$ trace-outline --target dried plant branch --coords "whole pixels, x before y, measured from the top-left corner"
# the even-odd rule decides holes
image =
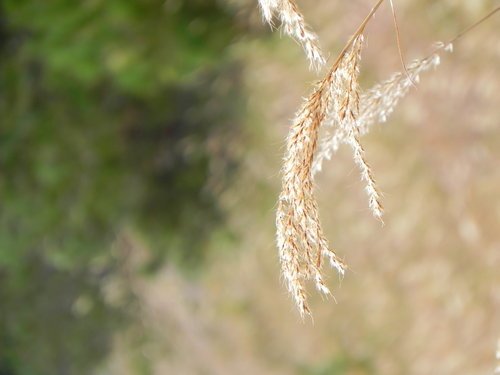
[[[326,62],[318,42],[318,37],[314,32],[310,31],[306,24],[303,16],[294,0],[259,0],[260,6],[264,20],[272,26],[272,18],[275,13],[280,19],[283,31],[288,35],[300,43],[312,68],[319,70]]]

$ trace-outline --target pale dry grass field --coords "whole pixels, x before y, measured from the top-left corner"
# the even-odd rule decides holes
[[[141,373],[131,359],[143,361],[153,374],[379,374],[384,375],[413,374],[418,375],[493,374],[498,364],[495,355],[500,332],[500,174],[500,58],[499,17],[495,17],[456,43],[453,53],[444,54],[438,69],[423,73],[419,84],[403,99],[385,124],[375,126],[361,138],[385,205],[384,226],[372,217],[359,173],[348,145],[343,145],[317,176],[315,193],[325,234],[349,268],[341,279],[334,270],[325,269],[326,283],[334,297],[324,298],[314,292],[314,285],[305,284],[314,319],[302,320],[280,274],[279,256],[275,244],[275,210],[280,188],[280,169],[289,125],[317,75],[309,70],[300,46],[285,37],[242,42],[231,48],[244,60],[248,98],[247,132],[251,145],[244,152],[244,163],[232,188],[220,196],[229,213],[231,229],[237,234],[237,242],[214,237],[213,254],[204,273],[193,280],[170,264],[152,280],[133,276],[131,282],[139,301],[145,343],[131,343],[126,333],[117,337],[115,354],[102,373],[123,375]],[[445,41],[495,7],[496,1],[408,1],[396,2],[403,45],[408,61],[428,55],[434,41]],[[321,40],[321,45],[330,64],[373,4],[362,1],[320,1],[300,2],[304,15]],[[401,70],[389,8],[386,3],[367,27],[365,46],[362,53],[360,83],[365,89]],[[124,240],[136,263],[147,249],[133,238]],[[262,27],[258,9],[242,2],[256,28]]]

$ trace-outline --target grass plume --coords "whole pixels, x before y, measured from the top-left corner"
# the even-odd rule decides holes
[[[328,257],[332,266],[343,275],[345,268],[344,264],[329,247],[321,226],[319,218],[318,205],[314,197],[314,188],[312,170],[312,164],[317,145],[319,128],[332,104],[332,90],[334,74],[330,72],[318,85],[315,91],[311,94],[297,114],[289,132],[282,172],[282,189],[278,203],[276,222],[277,230],[277,242],[283,275],[285,282],[297,305],[301,315],[310,314],[303,282],[308,279],[314,279],[317,289],[324,294],[330,293],[323,280],[321,273],[322,256]]]
[[[329,259],[331,266],[343,275],[345,271],[345,265],[328,245],[320,223],[318,205],[314,196],[313,163],[317,148],[320,128],[332,109],[354,140],[355,160],[363,167],[369,168],[364,160],[363,153],[355,134],[357,130],[351,124],[351,120],[357,116],[359,102],[358,77],[360,56],[365,26],[383,0],[380,0],[348,42],[324,78],[317,85],[296,115],[288,136],[282,171],[282,188],[278,203],[276,222],[277,232],[277,243],[285,282],[297,305],[301,316],[310,314],[304,285],[306,280],[314,280],[317,290],[326,295],[331,294],[324,282],[321,271],[323,257]]]

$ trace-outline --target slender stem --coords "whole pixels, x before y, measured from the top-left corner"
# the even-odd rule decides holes
[[[396,40],[400,61],[402,65],[403,69],[409,80],[414,87],[416,87],[416,85],[409,73],[406,66],[402,48],[401,43],[400,32],[393,0],[389,0],[392,13],[393,21],[395,29],[396,36]]]
[[[446,42],[445,44],[435,49],[432,53],[427,56],[427,58],[429,58],[437,52],[453,43],[481,24],[485,21],[491,17],[500,10],[500,6],[499,6],[471,25],[462,31],[454,37]]]
[[[374,14],[380,6],[384,0],[379,0],[374,6],[355,32],[351,37],[340,53],[336,60],[331,67],[330,72],[331,74],[336,69],[344,55],[350,47],[353,42],[359,35],[363,33],[366,26],[369,21]]]
[[[452,39],[448,42],[448,44],[452,43],[459,39],[464,35],[479,25],[492,16],[497,12],[500,11],[500,6],[499,6],[485,16],[479,20],[462,31]]]
[[[370,19],[378,9],[384,0],[379,0],[376,5],[372,8],[370,12],[365,18],[362,23],[359,27],[357,31],[355,33],[356,36],[362,33]]]

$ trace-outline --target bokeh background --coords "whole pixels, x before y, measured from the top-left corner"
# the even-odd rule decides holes
[[[262,24],[255,0],[82,0],[1,0],[0,5],[0,375],[297,374],[306,375],[403,374],[492,374],[496,365],[495,352],[500,333],[500,61],[499,16],[493,18],[460,40],[436,71],[425,74],[420,85],[402,102],[388,123],[376,127],[362,140],[385,200],[385,227],[371,217],[359,176],[348,149],[341,149],[319,177],[317,189],[321,215],[329,239],[351,268],[341,281],[332,270],[328,276],[336,301],[310,294],[314,322],[301,320],[281,281],[274,241],[274,208],[279,189],[279,170],[288,123],[317,76],[309,71],[299,45]],[[396,1],[404,49],[408,60],[428,55],[434,41],[447,40],[499,4],[495,0],[433,1]],[[331,61],[370,8],[372,1],[313,1],[299,1]],[[364,88],[401,69],[390,12],[385,4],[369,26],[361,77]]]

